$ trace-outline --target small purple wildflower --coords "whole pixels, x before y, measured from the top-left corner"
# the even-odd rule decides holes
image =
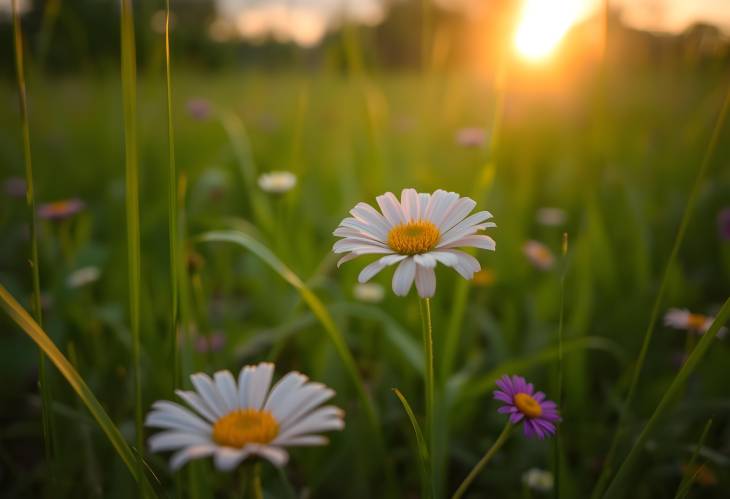
[[[548,400],[543,392],[535,392],[532,383],[527,383],[524,377],[514,375],[512,376],[505,375],[496,382],[499,389],[494,391],[493,395],[495,399],[505,403],[498,411],[499,413],[508,414],[510,423],[517,424],[524,421],[524,434],[528,437],[536,437],[540,439],[553,435],[556,431],[556,423],[561,420],[556,403]]]
[[[219,332],[215,332],[210,337],[204,336],[198,336],[195,341],[195,349],[201,353],[221,351],[225,345],[226,341],[225,335]]]
[[[38,208],[38,216],[43,219],[52,220],[59,220],[68,218],[78,213],[84,209],[85,203],[81,200],[77,198],[72,198],[70,199],[41,204]]]
[[[24,179],[20,177],[14,176],[6,179],[3,184],[4,190],[7,195],[11,197],[17,198],[21,198],[25,197],[26,193],[26,183]]]
[[[195,98],[187,101],[186,107],[188,112],[194,119],[202,121],[208,119],[210,116],[212,111],[212,107],[209,101],[201,98]]]
[[[730,207],[726,207],[719,212],[717,218],[718,229],[719,235],[721,239],[726,241],[730,241]]]

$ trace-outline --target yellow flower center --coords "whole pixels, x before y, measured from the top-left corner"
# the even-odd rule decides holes
[[[542,413],[542,408],[538,402],[531,396],[525,393],[517,393],[514,397],[514,404],[526,417],[531,418],[539,417]]]
[[[272,441],[277,435],[279,431],[279,426],[276,420],[269,411],[261,411],[253,409],[238,409],[223,416],[213,425],[212,436],[214,441],[220,445],[237,448],[241,448],[250,443],[266,444]]]
[[[706,319],[704,315],[699,314],[695,314],[689,313],[687,320],[687,328],[691,330],[699,331],[703,330]]]
[[[440,234],[439,230],[431,221],[420,220],[394,226],[388,233],[388,246],[399,254],[412,255],[421,254],[429,251],[435,247],[440,238]]]

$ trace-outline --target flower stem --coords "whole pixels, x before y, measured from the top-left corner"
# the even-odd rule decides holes
[[[244,470],[244,476],[243,499],[263,499],[263,495],[261,481],[261,466],[260,462],[257,462],[248,466]]]
[[[499,450],[509,437],[514,426],[508,421],[506,425],[497,439],[487,451],[481,459],[475,466],[461,484],[452,497],[452,499],[457,499],[461,498],[473,481],[482,471],[494,455]]]
[[[430,298],[424,298],[419,302],[422,327],[422,333],[424,349],[425,377],[426,433],[426,439],[429,450],[429,457],[426,466],[428,474],[431,476],[431,482],[433,482],[433,476],[432,461],[434,436],[433,431],[434,386],[434,365],[433,350],[432,329]]]

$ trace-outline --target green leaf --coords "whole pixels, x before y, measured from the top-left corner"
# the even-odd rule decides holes
[[[695,449],[689,462],[684,476],[678,488],[675,499],[684,499],[687,495],[697,475],[700,472],[702,464],[694,473],[690,474],[690,473],[695,463],[700,451],[703,446],[712,424],[712,419],[709,419],[705,426]]]
[[[427,498],[433,497],[433,491],[430,485],[431,483],[429,468],[429,454],[427,445],[424,436],[416,418],[407,400],[397,388],[392,388],[393,392],[400,400],[413,428],[416,440],[418,451],[421,476],[421,483],[423,496]]]

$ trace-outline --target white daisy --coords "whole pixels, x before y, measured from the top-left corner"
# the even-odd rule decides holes
[[[274,366],[270,363],[261,363],[255,366],[245,366],[241,371],[237,382],[229,371],[218,371],[212,379],[204,373],[193,374],[191,378],[195,391],[176,390],[176,394],[194,410],[170,401],[156,401],[146,420],[146,426],[165,429],[149,438],[151,452],[175,451],[170,460],[170,468],[175,471],[192,459],[214,456],[215,468],[224,471],[231,470],[248,457],[259,456],[280,467],[288,461],[288,454],[284,447],[325,445],[328,439],[314,433],[343,429],[343,410],[333,406],[320,406],[336,393],[322,384],[308,381],[307,377],[297,372],[290,372],[270,389]]]
[[[677,329],[689,331],[699,334],[704,334],[711,326],[715,319],[714,317],[693,313],[686,309],[671,308],[664,314],[664,322],[665,326]],[[723,338],[727,330],[723,327],[718,332],[718,337]]]
[[[272,172],[261,174],[258,179],[258,185],[263,191],[274,194],[282,194],[294,188],[297,182],[297,178],[295,174],[285,171],[272,171]]]
[[[481,268],[476,258],[456,248],[473,247],[495,251],[495,241],[489,236],[476,234],[480,230],[497,226],[492,222],[485,222],[493,216],[485,210],[469,215],[477,203],[468,197],[461,197],[457,193],[438,190],[431,194],[418,192],[411,188],[402,190],[400,202],[391,191],[375,198],[383,214],[367,203],[358,203],[350,212],[353,216],[344,219],[333,235],[344,238],[335,243],[333,249],[334,253],[348,253],[339,260],[338,265],[362,255],[376,254],[384,255],[363,269],[358,278],[360,283],[365,283],[387,266],[399,264],[394,274],[392,284],[393,290],[398,297],[407,295],[414,281],[419,295],[424,298],[432,297],[436,288],[435,267],[438,262],[453,268],[466,279],[471,279],[474,273]]]

